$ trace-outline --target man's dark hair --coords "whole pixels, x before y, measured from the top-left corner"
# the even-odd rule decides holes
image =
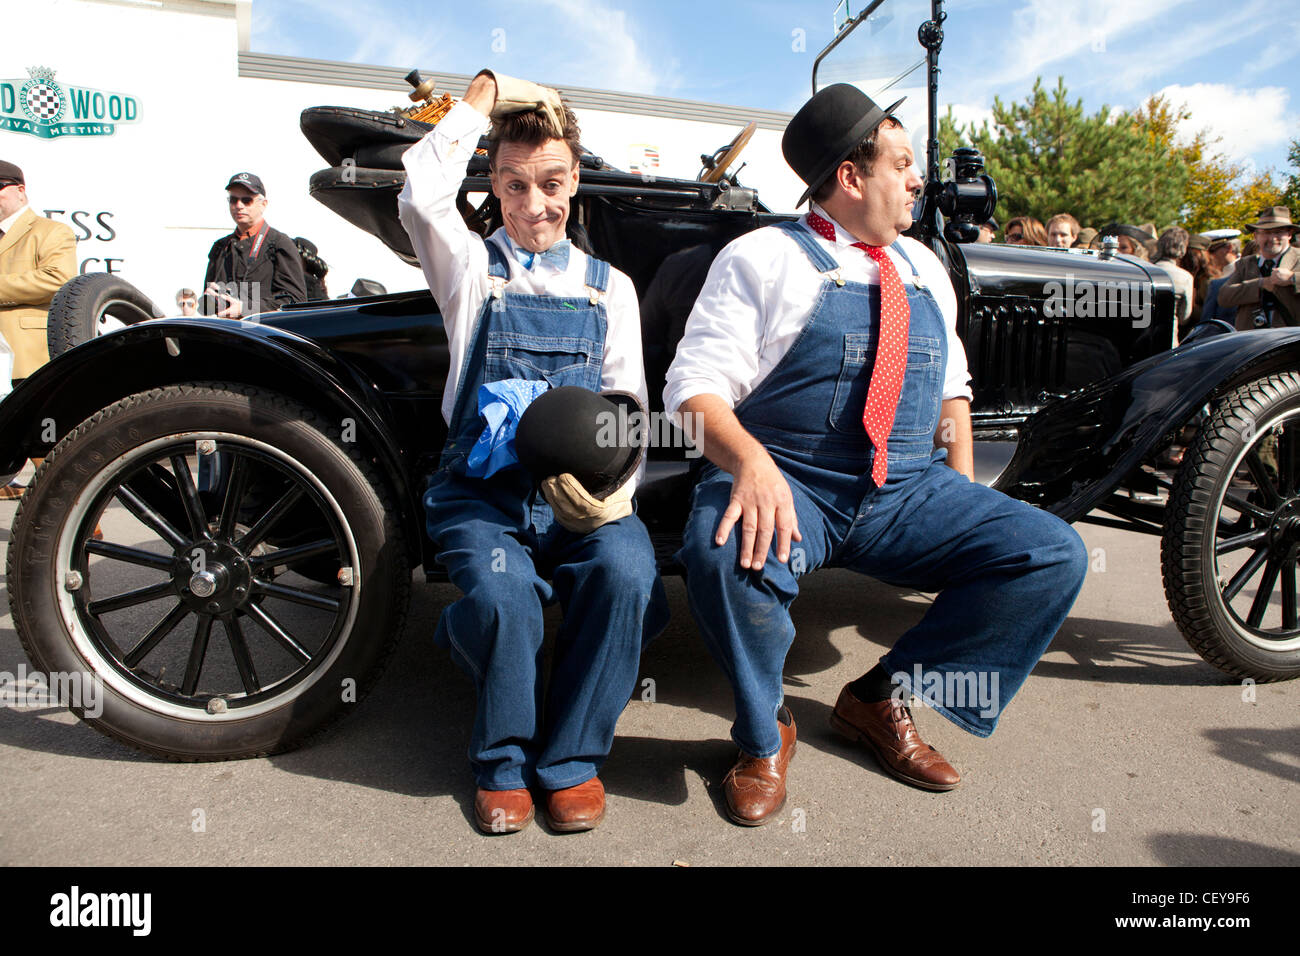
[[[544,113],[536,111],[528,111],[504,116],[494,121],[489,134],[488,155],[490,168],[495,170],[497,153],[500,143],[509,142],[532,146],[537,146],[555,138]],[[572,110],[564,105],[563,112],[564,135],[562,139],[570,149],[575,167],[579,164],[582,151],[580,143],[580,131],[576,117]]]
[[[871,176],[871,170],[878,153],[877,139],[879,131],[884,128],[903,128],[903,124],[891,115],[883,120],[836,165],[835,170],[845,161],[852,162],[862,176]],[[810,199],[820,204],[833,195],[836,183],[835,171],[830,175],[811,195]]]

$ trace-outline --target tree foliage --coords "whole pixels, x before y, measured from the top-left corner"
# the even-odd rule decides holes
[[[1282,189],[1269,169],[1252,175],[1247,165],[1227,159],[1203,129],[1189,140],[1179,136],[1179,128],[1190,115],[1186,108],[1155,95],[1133,112],[1102,107],[1091,115],[1084,111],[1081,98],[1071,101],[1061,76],[1053,90],[1044,89],[1040,76],[1023,102],[1007,104],[995,97],[992,122],[962,125],[956,122],[950,109],[939,121],[941,156],[957,145],[973,145],[984,154],[987,169],[999,187],[999,219],[1029,214],[1044,222],[1057,212],[1070,212],[1082,223],[1099,227],[1108,222],[1179,224],[1196,231],[1250,222],[1261,207],[1285,201]],[[1300,204],[1300,174],[1291,177],[1286,194]],[[1300,141],[1292,142],[1291,162],[1300,171]]]
[[[1189,141],[1178,137],[1177,126],[1191,115],[1185,106],[1175,106],[1162,96],[1151,96],[1135,114],[1135,119],[1149,136],[1152,148],[1177,156],[1187,169],[1188,175],[1180,224],[1192,231],[1238,226],[1253,220],[1260,208],[1281,202],[1281,188],[1275,181],[1271,170],[1252,173],[1247,164],[1233,161],[1215,149],[1218,140],[1210,141],[1208,131],[1200,130]]]

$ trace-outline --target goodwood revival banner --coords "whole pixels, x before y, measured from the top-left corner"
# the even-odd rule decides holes
[[[113,135],[117,125],[140,122],[140,102],[133,96],[89,88],[60,84],[55,81],[55,71],[45,67],[34,67],[29,70],[29,78],[0,79],[0,129],[49,139],[67,136],[88,136]]]

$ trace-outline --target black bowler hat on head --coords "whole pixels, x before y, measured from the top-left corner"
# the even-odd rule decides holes
[[[520,418],[514,441],[516,454],[520,462],[537,482],[565,473],[573,474],[592,497],[602,500],[623,485],[640,464],[649,435],[645,410],[635,394],[618,391],[596,392],[579,387],[564,386],[546,391],[531,403]]]
[[[809,187],[795,205],[801,205],[826,180],[857,145],[904,101],[904,96],[883,110],[861,90],[849,84],[840,83],[829,86],[817,92],[795,115],[783,134],[782,149],[785,160]]]

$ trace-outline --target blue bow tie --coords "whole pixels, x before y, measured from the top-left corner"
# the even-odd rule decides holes
[[[515,258],[527,269],[532,270],[538,258],[548,260],[560,271],[565,271],[568,265],[572,243],[568,240],[561,240],[545,251],[537,253],[530,252],[516,245],[512,241],[510,245]]]

